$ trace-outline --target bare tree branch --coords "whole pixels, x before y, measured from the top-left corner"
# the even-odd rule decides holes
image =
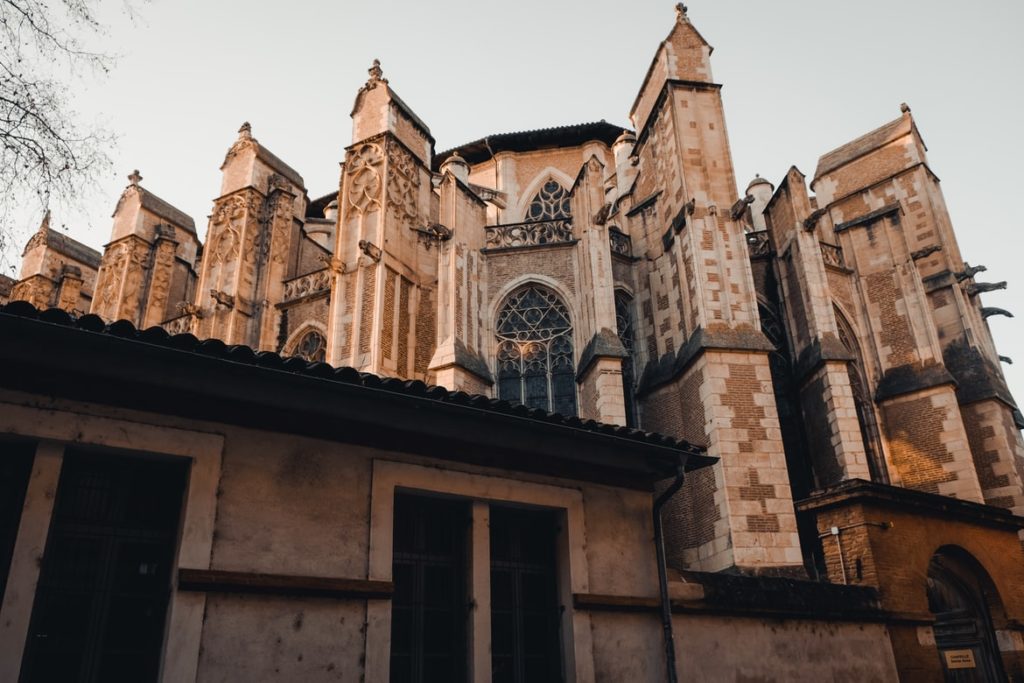
[[[112,134],[104,129],[82,124],[69,104],[68,94],[85,70],[98,74],[109,72],[115,57],[94,47],[106,32],[100,20],[104,7],[117,1],[123,11],[132,14],[131,0],[0,0],[0,272],[10,274],[26,236],[23,224],[18,226],[16,217],[28,211],[41,214],[57,199],[66,208],[78,208],[110,166],[108,150],[114,141]]]

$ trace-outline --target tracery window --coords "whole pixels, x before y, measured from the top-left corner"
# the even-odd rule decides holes
[[[571,218],[571,209],[569,192],[555,180],[549,179],[540,189],[531,202],[526,212],[525,221],[539,221],[563,219]]]
[[[499,398],[531,407],[573,416],[577,413],[572,327],[567,307],[556,293],[542,285],[532,284],[519,289],[509,296],[499,313],[496,326],[499,391]]]
[[[881,444],[880,435],[874,411],[874,403],[868,388],[863,361],[853,328],[838,308],[834,307],[840,341],[855,358],[853,362],[848,364],[848,374],[863,442],[866,450],[870,476],[874,482],[889,483],[888,473]]]
[[[293,349],[293,355],[300,357],[309,362],[321,362],[325,361],[326,353],[326,340],[322,334],[315,330],[310,330],[303,335],[295,345]]]
[[[635,396],[635,330],[632,303],[632,297],[618,289],[615,293],[616,324],[618,337],[627,354],[622,363],[622,371],[623,393],[625,404],[627,426],[633,427],[637,426],[637,416]]]

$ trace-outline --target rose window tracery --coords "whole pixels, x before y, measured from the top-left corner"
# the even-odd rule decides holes
[[[562,185],[553,179],[547,181],[541,188],[530,203],[524,221],[537,221],[554,220],[571,218],[571,211],[570,194]]]

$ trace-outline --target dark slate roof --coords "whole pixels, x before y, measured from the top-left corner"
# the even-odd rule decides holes
[[[89,338],[75,337],[62,342],[72,346],[84,344],[98,335],[130,341],[139,347],[157,347],[222,362],[235,381],[243,382],[238,365],[251,367],[254,373],[273,371],[336,383],[339,387],[362,387],[378,397],[381,392],[465,408],[464,415],[488,415],[518,418],[519,431],[534,424],[538,429],[555,427],[560,438],[576,438],[575,449],[581,455],[599,444],[606,449],[610,443],[592,440],[602,438],[611,440],[612,452],[621,452],[623,440],[635,443],[635,448],[658,454],[663,461],[672,454],[685,459],[687,471],[711,465],[716,459],[708,456],[703,448],[668,436],[551,413],[484,396],[450,391],[440,386],[430,386],[421,381],[385,378],[348,367],[335,368],[323,362],[310,363],[298,357],[284,357],[272,352],[258,352],[247,346],[226,344],[218,339],[200,340],[190,334],[169,335],[162,327],[152,327],[141,331],[125,320],[108,324],[96,315],[89,314],[77,318],[60,309],[52,308],[42,312],[23,300],[0,306],[0,330],[10,327],[14,339],[22,339],[27,331],[12,324],[15,319],[26,319],[90,334]],[[184,359],[179,356],[177,361],[169,356],[160,359],[161,367],[183,367]],[[21,351],[40,355],[35,345]],[[119,347],[124,353],[129,350],[122,342]],[[245,382],[262,380],[245,377]],[[537,435],[531,443],[539,444]],[[210,415],[208,419],[217,419],[217,415]]]
[[[336,191],[311,200],[307,206],[306,218],[311,218],[324,219],[324,211],[329,203],[338,199],[338,192]]]
[[[470,165],[485,161],[498,152],[507,151],[521,152],[555,148],[577,146],[592,141],[598,141],[610,146],[627,129],[602,121],[556,127],[491,135],[436,154],[433,163],[435,170],[449,157],[457,151]]]
[[[46,245],[59,253],[72,258],[95,268],[99,268],[102,256],[100,252],[80,242],[57,230],[50,228],[46,228]]]

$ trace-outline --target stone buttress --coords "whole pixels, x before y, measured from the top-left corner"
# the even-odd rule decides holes
[[[802,573],[802,559],[767,354],[773,347],[761,331],[743,226],[729,215],[737,194],[719,87],[711,78],[710,47],[691,24],[680,5],[678,19],[668,38],[661,44],[630,114],[637,131],[638,178],[631,191],[630,234],[647,254],[640,268],[647,293],[641,303],[641,320],[649,357],[661,359],[648,364],[639,387],[644,428],[672,434],[706,446],[721,462],[694,475],[665,512],[671,560],[701,570],[744,569]]]

